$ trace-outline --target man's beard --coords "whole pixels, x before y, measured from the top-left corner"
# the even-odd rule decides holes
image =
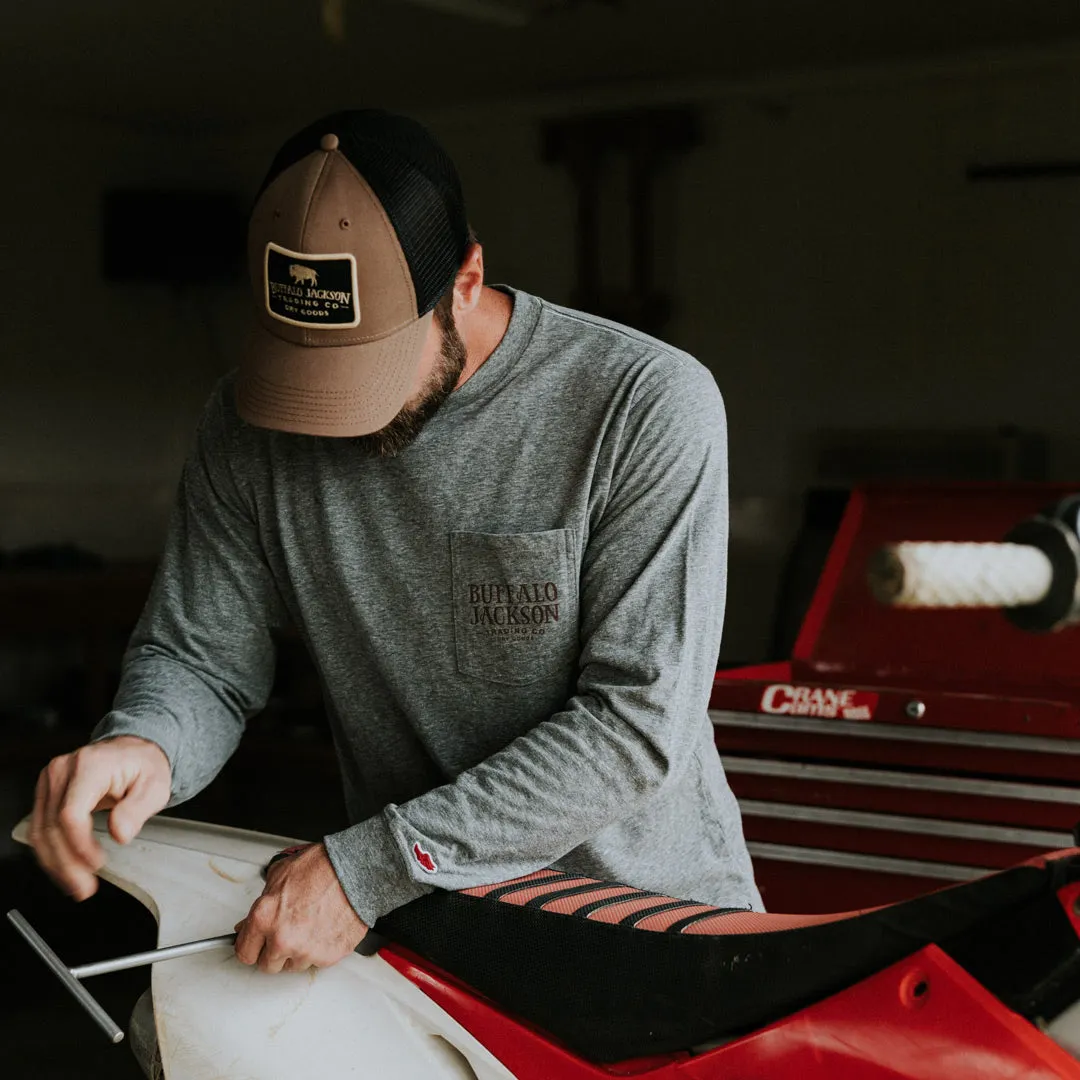
[[[423,428],[454,390],[466,364],[467,350],[454,321],[452,312],[436,314],[442,333],[442,342],[435,366],[414,401],[406,404],[398,414],[384,427],[372,433],[354,437],[354,441],[373,456],[389,458],[397,455],[409,446],[418,436]]]

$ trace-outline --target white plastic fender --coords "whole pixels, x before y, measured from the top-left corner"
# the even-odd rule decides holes
[[[307,1076],[377,1080],[514,1080],[512,1074],[483,1046],[412,983],[379,957],[351,954],[333,967],[309,972],[268,975],[239,963],[229,948],[154,964],[152,987],[158,1041],[166,1080],[292,1080]],[[101,876],[141,901],[157,918],[159,947],[230,933],[264,888],[260,870],[277,851],[301,841],[168,817],[153,817],[133,842],[123,847],[109,838],[104,815],[95,817],[95,833],[108,857]],[[12,832],[17,841],[28,842],[28,818]]]

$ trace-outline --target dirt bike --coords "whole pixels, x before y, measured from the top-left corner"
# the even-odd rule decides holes
[[[365,950],[328,969],[270,976],[243,965],[223,946],[154,964],[150,995],[134,1009],[131,1038],[146,1075],[176,1080],[368,1077],[389,1080],[599,1080],[634,1076],[654,1080],[748,1080],[755,1077],[846,1078],[1080,1078],[1080,850],[1070,848],[982,878],[881,908],[827,915],[785,915],[721,909],[548,868],[511,882],[454,893],[437,890],[378,921]],[[102,876],[141,901],[156,916],[162,947],[221,935],[244,915],[263,888],[265,867],[296,840],[159,816],[129,846],[116,845],[100,820],[95,830],[108,856]],[[14,833],[25,843],[26,821]]]

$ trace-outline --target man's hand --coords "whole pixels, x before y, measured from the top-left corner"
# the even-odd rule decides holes
[[[324,846],[320,842],[273,864],[268,871],[266,887],[244,920],[237,924],[236,956],[247,965],[257,964],[264,972],[301,971],[313,966],[321,968],[331,966],[353,951],[367,933],[368,927],[354,912],[339,882]]]
[[[171,789],[171,768],[163,751],[152,742],[132,736],[118,736],[53,759],[38,777],[30,829],[30,843],[40,864],[61,888],[80,901],[97,892],[97,872],[104,863],[104,852],[92,834],[92,812],[111,808],[108,827],[113,838],[122,845],[135,837],[147,819],[167,805]]]

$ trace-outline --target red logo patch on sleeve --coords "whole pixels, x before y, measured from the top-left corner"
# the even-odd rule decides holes
[[[418,842],[414,842],[412,850],[414,858],[424,871],[429,873],[433,873],[437,872],[437,867],[431,855],[421,847]]]

